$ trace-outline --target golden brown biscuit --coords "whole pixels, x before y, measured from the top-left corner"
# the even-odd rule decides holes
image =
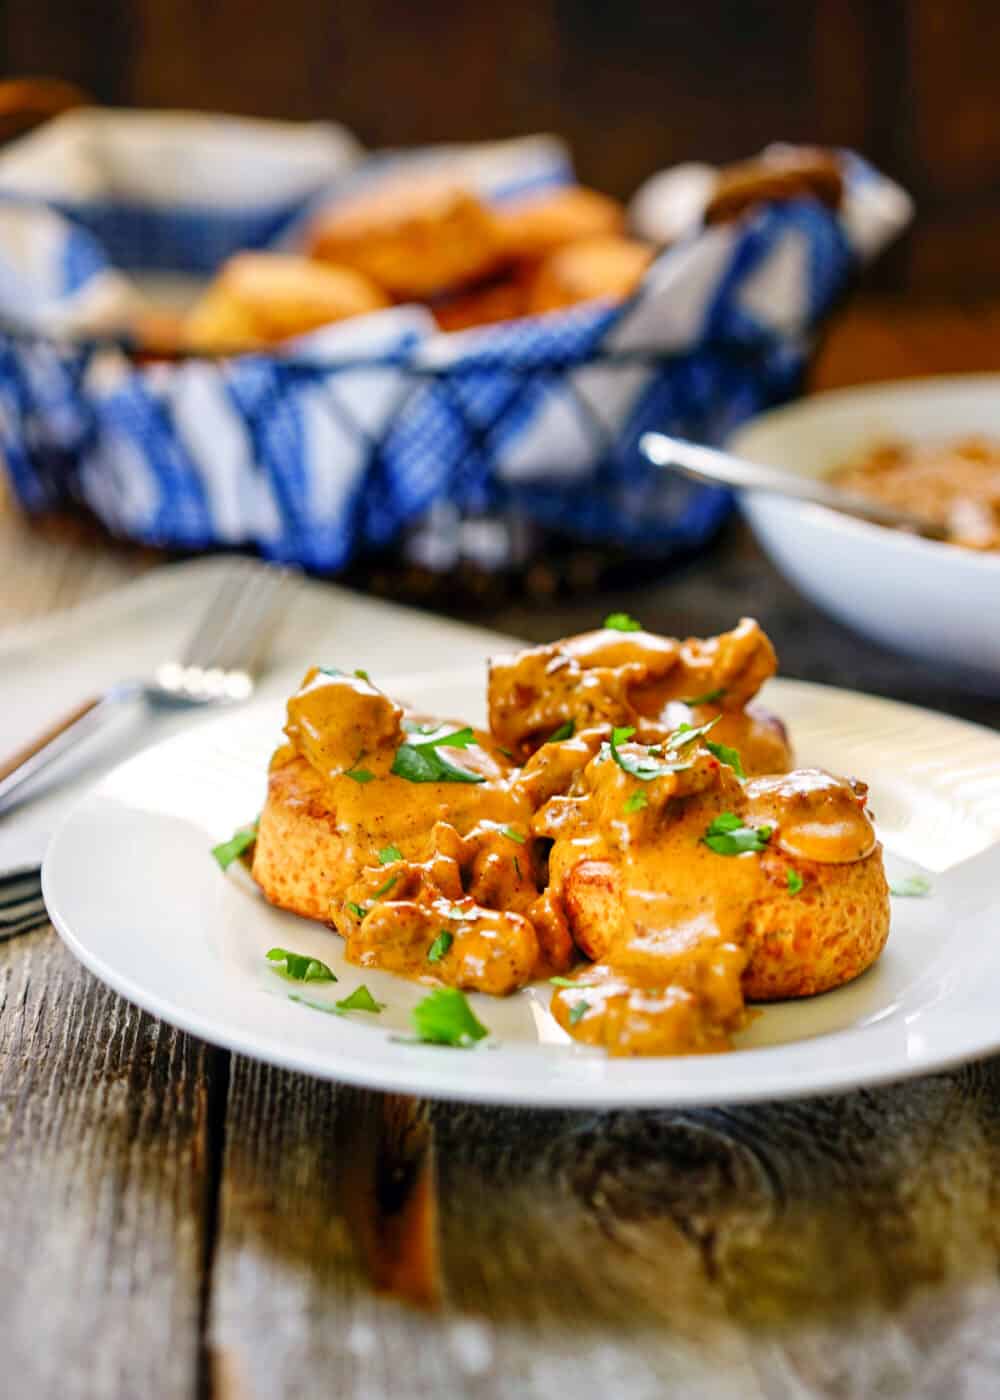
[[[229,260],[185,321],[184,334],[189,347],[209,353],[274,344],[340,320],[378,310],[388,304],[388,299],[373,283],[353,269],[321,265],[302,257],[272,253],[242,253]]]
[[[267,800],[259,818],[257,839],[254,848],[252,874],[269,902],[299,915],[329,923],[331,919],[331,898],[336,885],[335,874],[345,863],[345,840],[336,811],[332,809],[327,784],[306,760],[298,756],[282,766],[275,767],[269,775]]]
[[[868,969],[879,957],[888,937],[890,916],[888,888],[879,847],[860,861],[837,864],[788,859],[780,849],[768,850],[761,856],[762,891],[749,912],[743,939],[750,958],[743,976],[744,996],[751,1001],[767,1001],[810,996],[844,985]],[[802,880],[801,890],[793,895],[788,887],[790,870]]]
[[[529,300],[530,312],[538,314],[597,299],[621,300],[629,296],[636,290],[653,257],[653,251],[647,245],[623,237],[609,236],[569,244],[542,261],[532,283]]]
[[[771,152],[755,159],[723,167],[705,212],[705,223],[727,222],[736,218],[754,205],[810,196],[833,209],[838,208],[842,200],[844,183],[839,161],[834,154],[817,148],[801,147]]]
[[[517,277],[510,277],[496,282],[492,282],[437,304],[432,310],[441,331],[453,332],[514,319],[528,314],[528,292],[524,281]]]
[[[563,246],[582,240],[617,234],[624,228],[625,214],[623,207],[611,197],[580,186],[570,186],[500,206],[493,212],[503,256],[516,262],[542,259]]]
[[[472,192],[452,182],[439,179],[412,177],[392,182],[339,203],[317,216],[306,238],[310,257],[358,269],[398,299],[425,299],[465,285],[488,274],[498,263],[499,253],[493,215]]]

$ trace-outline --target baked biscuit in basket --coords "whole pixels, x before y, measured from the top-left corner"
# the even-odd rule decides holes
[[[621,300],[631,295],[637,288],[653,257],[653,251],[645,244],[618,235],[579,241],[563,247],[542,262],[533,278],[529,298],[529,310],[535,314],[550,311],[597,299]]]
[[[525,278],[515,273],[507,277],[485,283],[468,291],[440,301],[433,306],[433,313],[438,326],[442,331],[453,332],[515,319],[528,314],[528,284]]]
[[[307,235],[307,251],[311,257],[357,269],[399,299],[427,299],[473,282],[489,274],[499,263],[498,239],[492,214],[474,193],[453,182],[432,177],[411,177],[362,193],[338,203],[318,215]]]
[[[540,260],[569,243],[620,233],[624,229],[625,211],[617,201],[607,195],[579,186],[568,186],[499,206],[493,213],[503,255],[515,262]]]
[[[319,264],[299,256],[271,253],[243,253],[231,258],[187,317],[184,327],[184,340],[189,348],[210,353],[271,345],[340,320],[376,311],[389,304],[386,295],[368,279],[353,269]]]

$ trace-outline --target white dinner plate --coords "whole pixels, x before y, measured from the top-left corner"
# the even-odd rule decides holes
[[[279,1066],[375,1088],[436,1097],[533,1106],[672,1106],[761,1100],[852,1088],[938,1069],[1000,1048],[1000,741],[1000,735],[946,717],[880,699],[798,682],[774,681],[765,699],[790,725],[798,761],[867,779],[892,881],[917,871],[930,875],[931,893],[924,898],[894,898],[891,936],[881,962],[851,985],[815,999],[768,1006],[741,1037],[734,1053],[697,1057],[616,1060],[570,1041],[547,1011],[551,988],[542,983],[503,1000],[476,995],[470,1000],[491,1036],[471,1051],[410,1043],[409,1012],[428,989],[385,972],[362,971],[345,962],[340,939],[325,927],[268,907],[238,864],[222,875],[209,850],[259,811],[264,793],[266,764],[282,720],[282,708],[263,704],[205,723],[139,755],[106,777],[65,820],[50,846],[43,872],[45,901],[59,933],[90,971],[144,1009],[206,1040]],[[289,999],[295,988],[272,972],[263,954],[275,944],[321,958],[340,980],[298,989],[329,1003],[364,982],[385,1008],[381,1015],[330,1016]],[[388,687],[428,712],[482,716],[482,673],[479,667],[447,676],[398,678]]]

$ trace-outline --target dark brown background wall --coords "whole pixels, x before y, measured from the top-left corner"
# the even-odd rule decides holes
[[[498,136],[542,129],[561,131],[573,145],[582,179],[622,195],[657,167],[684,158],[732,159],[777,138],[852,144],[904,182],[919,200],[919,227],[880,270],[884,287],[929,296],[976,296],[1000,291],[1000,0],[506,0],[356,0],[7,0],[0,4],[0,59],[5,74],[46,73],[76,80],[102,101],[114,104],[197,107],[293,118],[336,117],[373,145]]]

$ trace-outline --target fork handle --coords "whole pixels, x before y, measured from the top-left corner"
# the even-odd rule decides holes
[[[98,728],[110,708],[123,696],[117,691],[110,691],[83,702],[8,759],[0,762],[0,814],[30,795],[24,789],[39,772]]]

